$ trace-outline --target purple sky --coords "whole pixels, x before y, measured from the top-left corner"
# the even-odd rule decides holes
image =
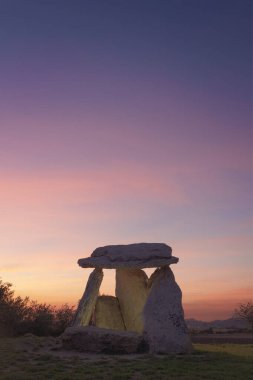
[[[229,317],[238,302],[252,298],[252,204],[252,119],[251,2],[247,0],[170,0],[106,0],[43,0],[1,0],[0,25],[1,58],[0,63],[0,253],[1,257],[0,274],[3,280],[13,282],[18,294],[53,303],[76,303],[82,293],[89,271],[78,268],[76,260],[87,255],[98,246],[109,244],[155,241],[168,243],[181,260],[173,269],[183,290],[186,316],[206,319]],[[108,270],[103,286],[105,292],[113,293],[114,273]]]

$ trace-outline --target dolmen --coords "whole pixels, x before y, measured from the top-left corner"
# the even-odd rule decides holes
[[[171,353],[189,353],[192,348],[191,342],[186,326],[182,304],[182,292],[176,281],[170,265],[178,263],[179,258],[172,256],[172,248],[163,243],[139,243],[126,245],[114,245],[97,248],[92,253],[90,257],[79,259],[78,264],[83,268],[95,268],[90,275],[83,295],[79,302],[73,325],[65,330],[62,339],[64,348],[87,352],[106,353],[132,353],[145,352],[166,354]],[[103,269],[116,269],[116,283],[115,296],[99,295],[99,291],[103,278]],[[150,277],[141,269],[145,268],[157,268]]]

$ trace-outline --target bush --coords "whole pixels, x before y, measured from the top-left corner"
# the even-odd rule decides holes
[[[3,335],[16,335],[18,328],[19,323],[27,317],[28,312],[28,308],[29,298],[27,297],[23,299],[20,297],[14,297],[14,291],[10,288],[12,288],[12,284],[8,283],[3,283],[0,278],[0,321],[1,331]]]
[[[45,303],[39,303],[35,301],[31,301],[28,297],[23,298],[14,296],[14,292],[10,283],[4,283],[0,278],[0,335],[11,336],[18,335],[27,333],[31,333],[39,336],[60,335],[71,322],[74,316],[75,311],[73,306],[71,307],[66,304],[62,305],[59,309],[53,306]]]
[[[248,301],[250,302],[240,304],[238,308],[234,310],[234,316],[238,318],[247,322],[250,329],[253,334],[253,303],[252,301]]]
[[[70,326],[72,322],[75,315],[75,313],[74,306],[71,307],[67,304],[63,304],[60,308],[54,310],[54,335],[59,335],[64,331],[66,327]]]

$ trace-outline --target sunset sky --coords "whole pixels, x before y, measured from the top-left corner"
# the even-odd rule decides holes
[[[173,254],[181,260],[172,268],[183,293],[183,301],[186,317],[207,320],[229,318],[239,302],[253,299],[253,238],[252,123],[251,0],[0,0],[0,276],[3,281],[13,282],[16,295],[28,296],[39,301],[60,305],[66,302],[73,306],[82,295],[90,270],[78,268],[77,259],[88,256],[97,246],[143,242],[165,242],[173,248]],[[106,269],[101,292],[114,295],[115,271]]]

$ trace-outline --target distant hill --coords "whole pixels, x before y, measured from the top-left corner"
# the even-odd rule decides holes
[[[242,329],[247,328],[247,324],[246,321],[234,318],[228,318],[230,319],[222,320],[216,320],[209,322],[201,321],[193,319],[186,319],[186,322],[189,329],[201,330],[205,330],[210,328],[219,329]]]

